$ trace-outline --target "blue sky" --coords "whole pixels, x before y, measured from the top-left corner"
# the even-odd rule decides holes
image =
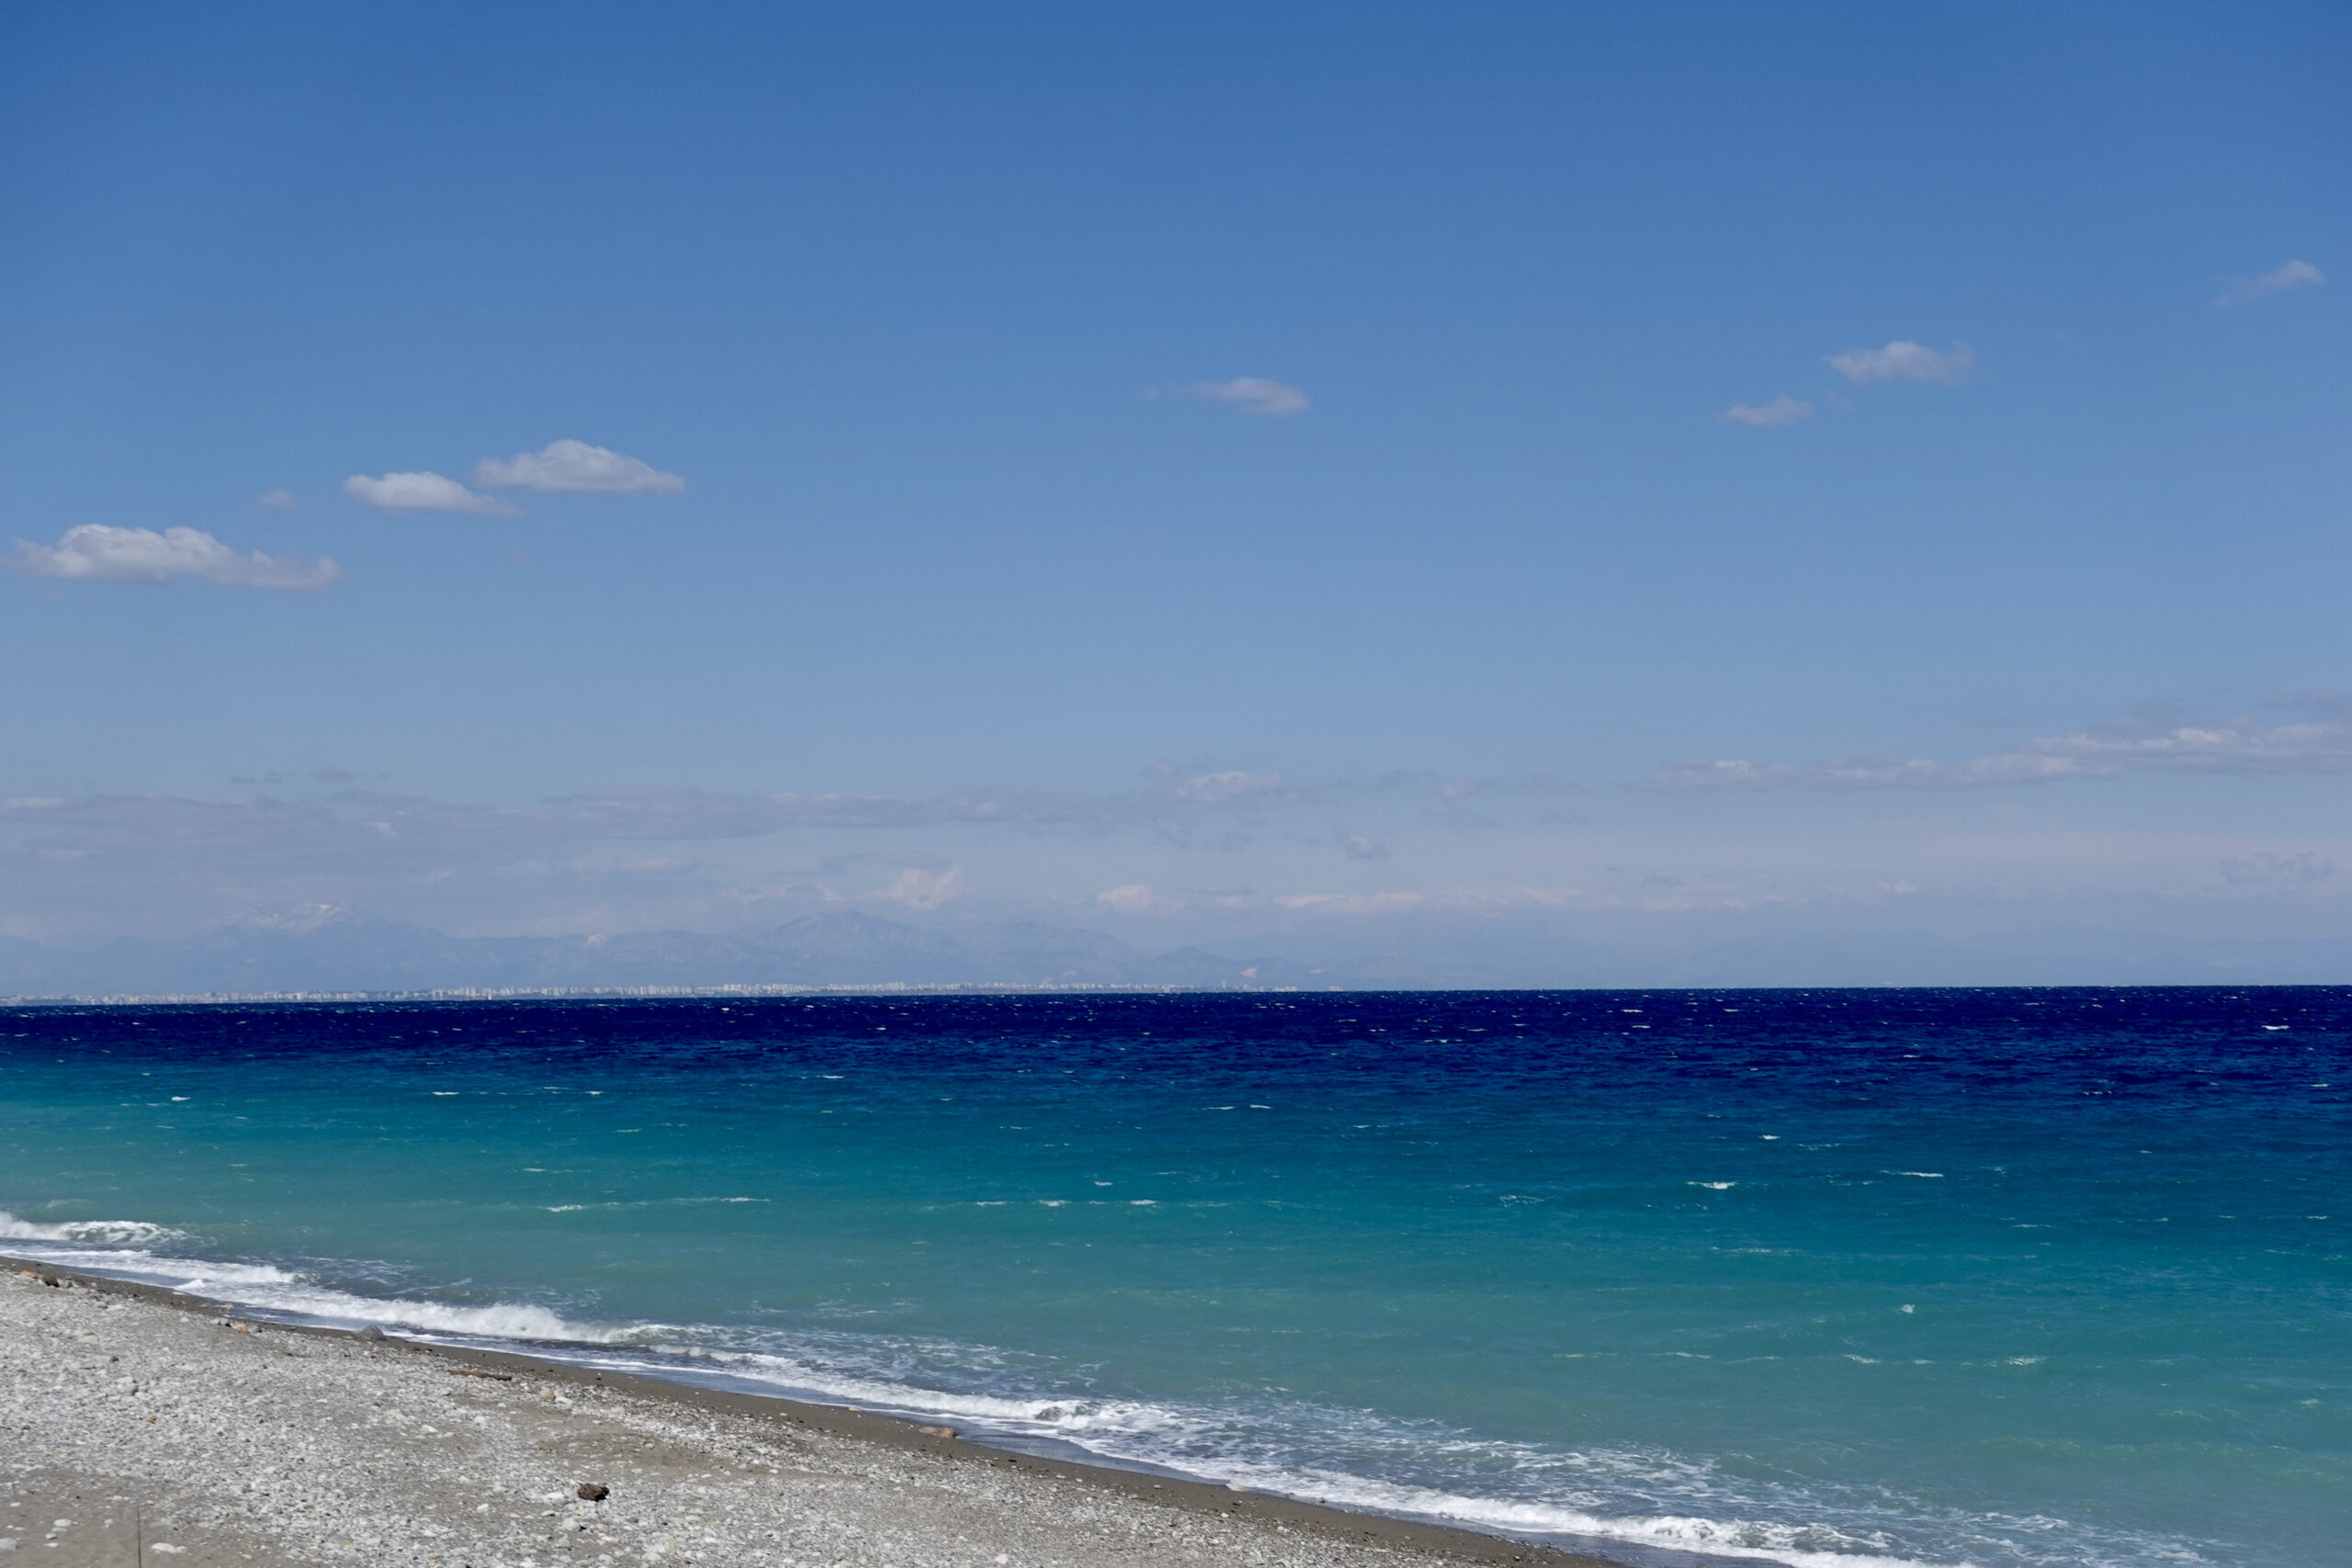
[[[1672,953],[1726,939],[1811,951],[1856,931],[2168,933],[2211,942],[2351,936],[2346,625],[2352,22],[2339,6],[1195,6],[1145,17],[1096,7],[17,6],[0,23],[0,653],[7,660],[0,931],[56,941],[178,933],[323,902],[470,932],[729,926],[847,904],[915,919],[1055,918],[1158,946],[1195,940],[1404,942],[1480,929]]]

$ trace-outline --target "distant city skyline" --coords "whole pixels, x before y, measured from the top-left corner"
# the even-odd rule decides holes
[[[1208,7],[1163,17],[1073,8],[404,7],[397,16],[141,6],[0,18],[0,645],[11,671],[0,801],[0,935],[64,948],[276,928],[331,910],[471,938],[735,931],[851,909],[944,930],[1029,921],[1110,933],[1142,953],[1426,953],[1433,975],[1485,950],[1514,976],[1711,973],[1814,984],[1889,947],[2108,980],[2125,952],[2306,979],[2335,942],[2352,982],[2352,655],[2344,634],[2352,463],[2346,383],[2352,18],[2328,6],[1979,10]]]

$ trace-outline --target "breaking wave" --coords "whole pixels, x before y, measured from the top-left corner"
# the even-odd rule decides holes
[[[26,1220],[0,1209],[0,1239],[60,1241],[73,1243],[141,1247],[185,1238],[185,1234],[162,1225],[132,1220],[94,1220],[43,1224]]]
[[[350,1329],[368,1325],[429,1343],[512,1352],[592,1368],[955,1424],[966,1436],[1004,1447],[1208,1481],[1372,1513],[1445,1523],[1595,1551],[1654,1568],[1739,1557],[1806,1568],[2171,1568],[2201,1560],[2177,1541],[2087,1530],[2055,1520],[2002,1521],[1894,1497],[1732,1477],[1704,1461],[1633,1448],[1567,1450],[1486,1439],[1442,1425],[1266,1397],[1222,1405],[1086,1396],[1026,1385],[1043,1381],[987,1348],[842,1333],[768,1331],[722,1325],[598,1322],[527,1303],[460,1303],[364,1293],[277,1264],[174,1256],[141,1244],[183,1238],[168,1227],[131,1220],[37,1224],[0,1212],[0,1235],[10,1252],[213,1300],[255,1316]]]

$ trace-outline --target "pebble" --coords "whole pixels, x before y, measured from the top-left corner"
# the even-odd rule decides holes
[[[1037,1471],[885,1444],[766,1416],[724,1412],[520,1371],[511,1380],[447,1376],[452,1363],[394,1340],[310,1335],[243,1323],[223,1335],[205,1316],[97,1290],[61,1290],[0,1272],[0,1471],[20,1483],[38,1473],[123,1478],[160,1501],[155,1534],[196,1552],[206,1540],[265,1542],[295,1562],[374,1568],[546,1568],[555,1562],[650,1568],[827,1568],[844,1562],[899,1568],[1069,1568],[1114,1562],[1128,1568],[1436,1568],[1455,1559],[1143,1500]]]

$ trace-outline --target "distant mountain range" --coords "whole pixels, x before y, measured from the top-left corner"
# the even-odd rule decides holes
[[[604,936],[458,938],[424,927],[337,912],[289,921],[254,922],[177,942],[119,940],[82,952],[0,938],[0,997],[485,990],[698,989],[731,987],[1249,987],[1334,983],[1300,964],[1231,959],[1194,948],[1150,957],[1105,934],[1022,920],[945,930],[919,928],[856,912],[834,912],[730,933],[650,931]]]
[[[1361,989],[1938,985],[2335,984],[2352,977],[2352,942],[2328,938],[2229,942],[2080,929],[1973,942],[1899,930],[1828,942],[1713,942],[1683,950],[1619,951],[1557,933],[1495,926],[1390,931],[1379,944],[1266,941],[1276,951],[1246,957],[1193,946],[1153,956],[1103,933],[1025,920],[918,926],[843,910],[732,932],[646,931],[604,936],[458,938],[424,927],[321,908],[288,917],[248,921],[175,942],[120,940],[81,950],[0,937],[0,998],[279,995],[290,993],[697,991],[741,987],[1129,987]]]

